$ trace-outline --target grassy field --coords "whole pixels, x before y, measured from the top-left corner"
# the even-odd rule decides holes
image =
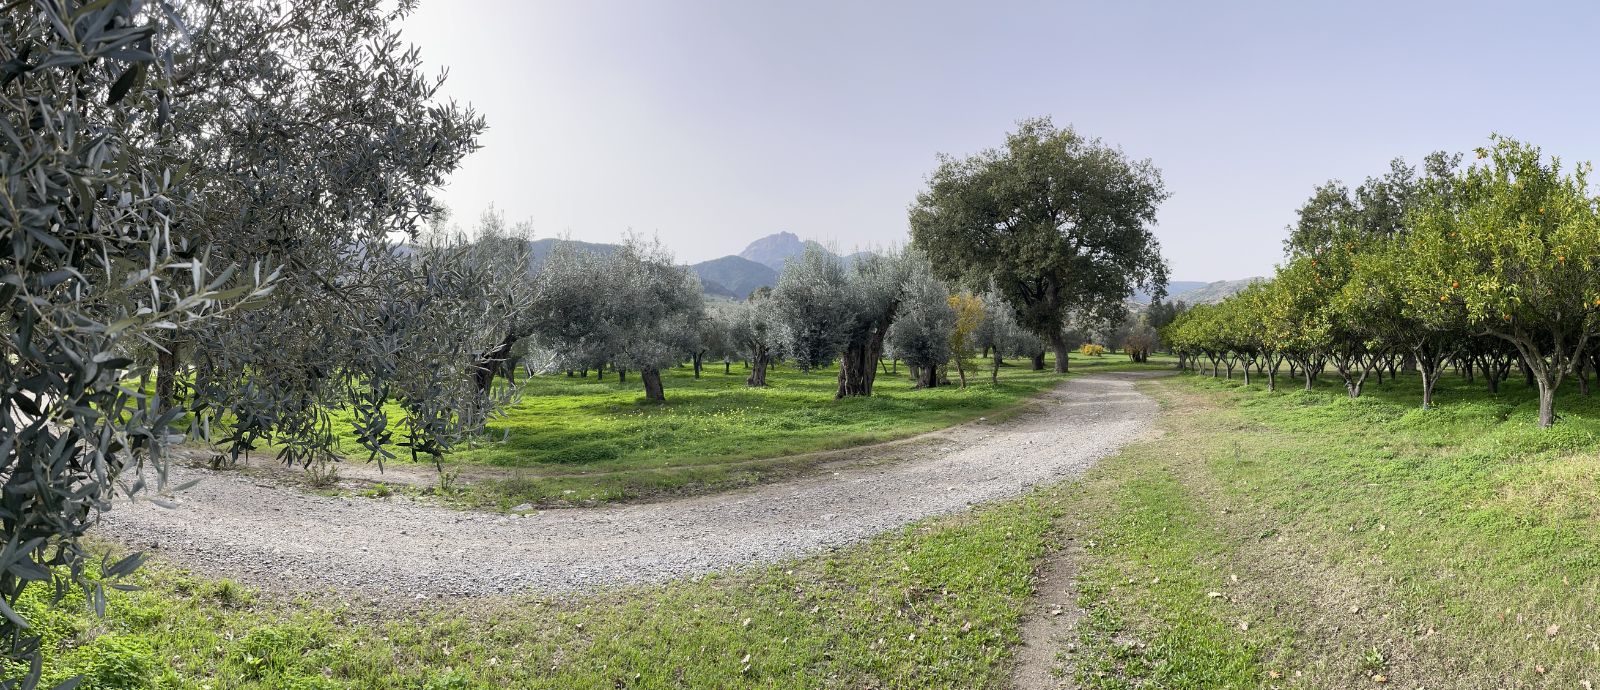
[[[1006,410],[1061,381],[1050,371],[1029,371],[1024,360],[1003,368],[998,386],[989,383],[986,371],[969,373],[969,386],[915,390],[901,366],[899,375],[880,374],[872,397],[834,400],[837,371],[831,368],[805,373],[784,365],[768,374],[769,387],[753,389],[743,385],[747,373],[736,363],[726,375],[721,364],[706,369],[698,380],[687,367],[664,371],[667,404],[645,402],[636,376],[621,384],[615,378],[540,376],[522,383],[522,400],[489,426],[483,440],[459,448],[447,458],[468,480],[449,496],[456,505],[505,509],[524,503],[540,506],[587,504],[714,491],[802,474],[828,458],[805,454],[913,436]],[[1074,373],[1135,367],[1123,356],[1075,357],[1072,362]]]
[[[138,576],[146,591],[114,594],[108,619],[95,619],[75,601],[44,614],[54,676],[86,672],[90,688],[688,688],[692,687],[1005,688],[1021,615],[1044,559],[1071,556],[1083,619],[1058,657],[1083,688],[1583,688],[1600,682],[1600,462],[1595,453],[1600,406],[1569,389],[1557,430],[1538,431],[1532,393],[1514,383],[1497,397],[1447,379],[1436,411],[1417,410],[1415,381],[1373,387],[1358,401],[1333,388],[1274,393],[1189,375],[1140,384],[1163,403],[1162,434],[1100,463],[1085,478],[963,514],[929,521],[818,557],[657,586],[566,598],[330,606],[325,597],[292,601],[156,566]]]
[[[1267,392],[1209,379],[1187,377],[1155,385],[1165,403],[1167,435],[1100,465],[1082,486],[1069,513],[1084,516],[1066,528],[1087,547],[1080,569],[1080,601],[1088,610],[1072,659],[1084,688],[1245,688],[1266,687],[1589,688],[1600,679],[1600,460],[1595,456],[1600,406],[1570,386],[1558,404],[1564,416],[1554,431],[1538,430],[1534,392],[1512,382],[1499,397],[1447,378],[1437,410],[1421,411],[1416,380],[1376,387],[1352,401],[1333,385],[1310,392]]]

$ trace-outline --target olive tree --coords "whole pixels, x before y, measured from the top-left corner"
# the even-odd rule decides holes
[[[350,402],[352,422],[359,443],[375,461],[394,456],[387,448],[398,429],[413,461],[428,456],[442,469],[442,457],[460,440],[481,430],[491,414],[516,400],[515,387],[492,388],[489,382],[509,356],[508,325],[522,321],[531,297],[526,270],[528,255],[526,242],[509,242],[493,234],[472,239],[455,234],[430,237],[402,252],[390,252],[382,271],[387,278],[372,294],[372,314],[363,322],[366,346],[356,349],[343,380]],[[398,402],[399,420],[391,420],[385,402]]]
[[[889,334],[896,352],[911,368],[918,388],[930,388],[938,386],[941,381],[940,370],[952,357],[951,337],[957,327],[958,313],[951,304],[949,287],[927,270],[914,270],[905,284],[905,296]]]
[[[1013,310],[998,293],[991,291],[981,296],[983,317],[974,336],[977,347],[988,350],[991,358],[990,367],[991,383],[997,383],[1000,368],[1004,362],[1004,357],[1011,355],[1029,356],[1042,349],[1037,337],[1016,323]]]
[[[1067,371],[1069,346],[1062,330],[1070,316],[1076,313],[1086,323],[1114,322],[1122,316],[1125,301],[1141,286],[1161,297],[1167,281],[1167,267],[1151,229],[1158,206],[1167,196],[1158,170],[1147,160],[1132,160],[1119,149],[1042,118],[1022,121],[1003,146],[964,159],[944,156],[909,210],[912,244],[927,255],[940,276],[979,285],[992,284],[1007,299],[1020,323],[1048,341],[1055,352],[1057,372]]]
[[[691,327],[690,356],[695,378],[700,378],[707,357],[722,358],[724,362],[726,375],[729,361],[734,350],[734,346],[729,340],[729,320],[726,307],[713,310],[708,310],[695,319]]]
[[[477,311],[478,322],[496,332],[487,347],[474,354],[472,368],[478,391],[487,395],[496,373],[504,373],[509,381],[513,380],[518,348],[532,333],[533,324],[527,314],[535,294],[535,284],[529,271],[532,263],[531,230],[527,222],[508,227],[503,214],[491,208],[482,215],[474,237],[456,242],[462,246],[455,263],[473,276],[482,290],[483,308]]]
[[[145,487],[146,476],[124,470],[149,465],[161,484],[163,448],[183,437],[175,422],[187,412],[192,430],[244,452],[261,440],[279,445],[288,460],[328,456],[333,409],[369,405],[363,443],[379,448],[390,441],[381,400],[354,382],[378,383],[399,354],[431,363],[451,385],[435,388],[398,380],[378,392],[405,390],[407,406],[433,420],[412,431],[436,443],[481,419],[489,403],[468,383],[474,331],[458,332],[459,314],[478,308],[481,283],[442,252],[433,259],[404,262],[389,237],[416,238],[421,225],[439,212],[430,192],[475,144],[483,120],[435,97],[439,80],[421,75],[419,58],[391,27],[414,3],[384,8],[378,0],[307,0],[295,3],[24,0],[0,14],[0,177],[7,193],[0,212],[0,304],[4,304],[0,449],[6,486],[0,632],[9,637],[9,657],[32,664],[21,686],[37,683],[38,642],[11,606],[28,583],[81,576],[86,553],[78,541],[122,481],[133,492]],[[137,556],[106,567],[112,578],[133,568]],[[141,384],[153,373],[159,395],[145,396]],[[396,270],[425,277],[395,281]],[[98,585],[89,598],[104,606]]]
[[[631,236],[616,250],[606,254],[592,253],[573,243],[558,243],[536,276],[532,302],[526,314],[529,332],[540,346],[558,353],[559,360],[568,368],[612,364],[621,376],[628,368],[638,370],[648,400],[665,400],[660,369],[680,363],[694,349],[698,326],[704,317],[702,289],[698,280],[686,267],[678,266],[659,243]]]
[[[727,313],[727,336],[734,349],[745,357],[751,368],[745,384],[750,387],[765,387],[768,367],[777,357],[789,338],[784,328],[775,319],[770,291],[757,290],[747,299],[734,305]]]
[[[813,245],[799,260],[788,263],[771,295],[777,318],[784,324],[790,337],[787,349],[797,365],[806,371],[839,361],[837,398],[871,395],[879,360],[883,356],[885,339],[904,297],[909,273],[922,257],[898,252],[868,254],[853,261],[848,267],[831,253]]]
[[[846,330],[854,325],[855,317],[847,307],[854,301],[848,290],[846,269],[836,256],[816,246],[808,246],[802,256],[787,263],[772,291],[770,306],[776,319],[784,325],[787,338],[785,350],[796,366],[805,372],[832,363],[844,344]]]
[[[441,79],[424,73],[419,54],[401,40],[395,26],[415,3],[388,7],[378,0],[302,0],[293,4],[199,0],[162,6],[179,15],[183,27],[174,57],[177,73],[170,91],[173,133],[171,145],[147,147],[148,154],[170,160],[201,201],[177,213],[174,224],[190,247],[206,247],[213,258],[229,262],[265,256],[283,267],[283,287],[245,323],[230,321],[196,329],[176,329],[158,344],[163,398],[171,401],[173,374],[185,373],[196,389],[192,398],[248,401],[248,405],[208,407],[213,424],[236,418],[269,436],[287,434],[283,448],[311,448],[328,442],[322,412],[345,404],[339,374],[367,355],[366,316],[386,278],[382,271],[391,238],[413,241],[424,222],[440,213],[431,192],[475,145],[485,123],[474,114],[436,97]],[[263,387],[252,382],[258,370],[283,372],[282,385]],[[234,449],[251,447],[250,434],[232,437]]]
[[[1120,340],[1121,347],[1132,362],[1143,363],[1147,361],[1151,352],[1156,346],[1159,340],[1156,329],[1150,325],[1148,314],[1139,314],[1128,328]]]
[[[703,320],[703,292],[699,280],[691,270],[676,263],[671,255],[656,241],[645,242],[637,238],[631,238],[605,259],[608,293],[602,297],[609,306],[608,327],[617,337],[618,349],[612,360],[619,366],[638,370],[648,401],[665,401],[661,369],[682,363],[684,353],[693,349],[697,324]]]
[[[5,659],[22,667],[21,677],[3,679],[6,687],[35,688],[41,675],[40,637],[13,606],[28,587],[54,582],[57,597],[74,583],[85,588],[96,610],[105,611],[104,581],[90,582],[84,576],[89,554],[80,539],[110,504],[127,468],[153,466],[159,489],[165,480],[163,450],[178,438],[174,424],[181,410],[165,407],[125,382],[151,373],[131,355],[172,328],[223,318],[268,296],[277,276],[264,262],[232,266],[209,263],[203,249],[185,245],[172,229],[172,215],[194,202],[193,193],[164,161],[140,154],[142,145],[170,137],[169,89],[172,19],[143,12],[134,2],[10,3],[0,22],[0,252],[0,472],[4,543],[0,550],[0,628]],[[142,558],[137,554],[103,566],[102,575],[112,580],[135,569]],[[130,495],[147,487],[143,476],[121,484]]]
[[[607,296],[609,274],[604,256],[584,250],[580,245],[570,242],[557,242],[535,275],[532,301],[524,313],[535,346],[552,353],[552,366],[569,370],[597,368],[610,361],[619,346],[620,333],[611,327],[609,302]]]

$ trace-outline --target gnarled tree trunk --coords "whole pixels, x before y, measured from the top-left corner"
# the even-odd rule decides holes
[[[660,371],[655,368],[645,368],[640,370],[640,377],[644,386],[646,399],[651,401],[662,402],[665,400]]]
[[[840,358],[836,399],[845,397],[870,396],[875,379],[878,361],[881,356],[885,329],[876,329],[862,342],[853,344],[845,349]]]
[[[480,355],[474,363],[472,372],[477,389],[481,393],[488,391],[496,373],[502,371],[514,345],[518,338],[509,333],[499,344]]]
[[[749,360],[750,372],[745,383],[749,387],[765,387],[769,356],[764,348],[759,348]]]

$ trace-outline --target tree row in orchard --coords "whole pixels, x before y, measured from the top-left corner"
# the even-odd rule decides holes
[[[1264,375],[1271,390],[1282,366],[1310,388],[1320,376],[1335,374],[1351,397],[1359,396],[1367,379],[1413,369],[1421,376],[1421,405],[1432,406],[1436,381],[1452,365],[1468,377],[1482,376],[1492,392],[1517,368],[1539,389],[1539,425],[1549,427],[1556,421],[1555,392],[1568,377],[1577,377],[1587,395],[1590,377],[1600,366],[1600,203],[1588,184],[1589,164],[1566,165],[1533,146],[1497,135],[1466,162],[1461,155],[1431,154],[1418,169],[1395,160],[1389,173],[1351,189],[1333,181],[1319,188],[1301,209],[1286,244],[1287,259],[1273,277],[1215,305],[1192,308],[1164,330],[1164,337],[1190,367],[1203,358],[1215,374],[1219,366]]]

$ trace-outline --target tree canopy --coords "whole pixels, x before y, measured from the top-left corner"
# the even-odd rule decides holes
[[[1048,117],[1022,121],[1003,146],[966,158],[944,157],[909,210],[912,244],[926,254],[940,276],[982,288],[992,284],[1013,308],[1018,322],[1052,344],[1058,371],[1066,371],[1069,346],[1061,331],[1072,316],[1087,325],[1109,323],[1121,319],[1125,301],[1140,287],[1162,296],[1167,280],[1167,266],[1152,230],[1158,206],[1167,196],[1159,171],[1147,160],[1132,160],[1119,149],[1066,128],[1057,128]]]

